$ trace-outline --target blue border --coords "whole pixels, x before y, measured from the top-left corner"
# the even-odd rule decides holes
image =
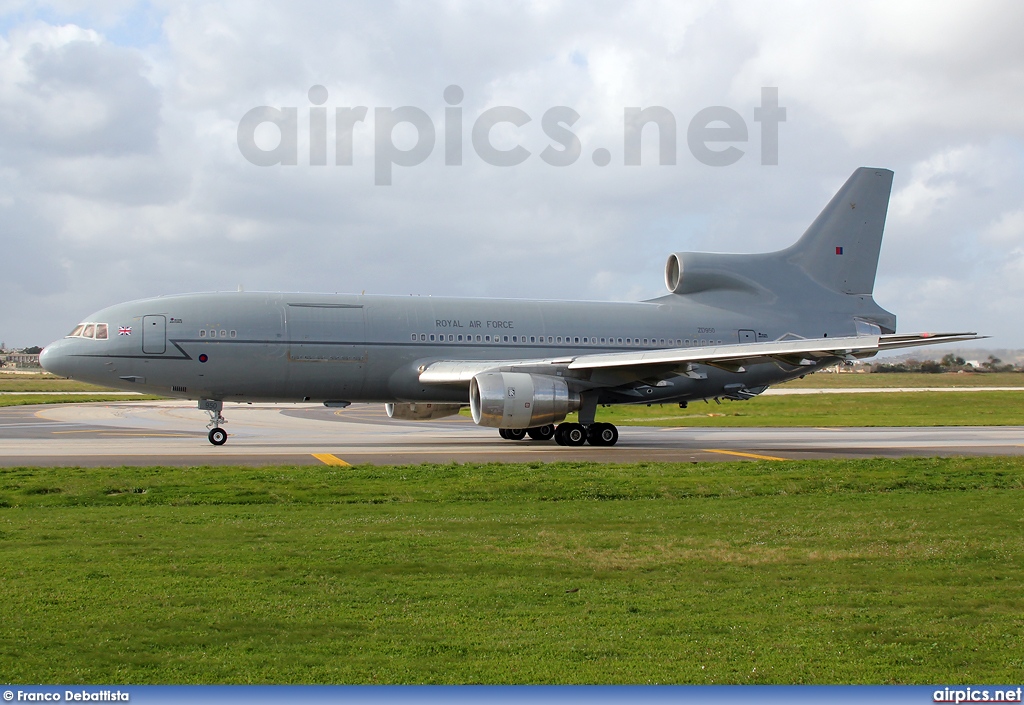
[[[162,705],[170,703],[201,705],[284,703],[344,704],[349,705],[396,703],[511,703],[528,702],[532,705],[588,705],[592,703],[687,703],[707,703],[737,705],[756,703],[804,703],[843,705],[868,702],[872,705],[980,702],[995,702],[996,690],[1007,691],[1016,697],[1002,702],[1020,702],[1021,686],[643,686],[35,686],[0,686],[4,703],[72,702],[85,703],[135,703],[139,705]]]

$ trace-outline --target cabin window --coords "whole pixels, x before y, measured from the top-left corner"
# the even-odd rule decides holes
[[[513,335],[515,336],[512,336],[512,342],[517,342],[517,336]]]
[[[231,330],[230,332],[229,330],[229,337],[234,338],[238,335],[237,334],[235,330]]]
[[[434,342],[435,338],[435,336],[434,334],[430,334],[429,337],[430,342]]]
[[[558,336],[557,339],[557,343],[561,343],[562,341],[562,340],[561,336]]]
[[[478,334],[476,336],[476,342],[481,342],[482,338],[482,336]]]
[[[205,338],[206,336],[206,331],[207,330],[203,329],[199,331],[199,335],[201,338]]]

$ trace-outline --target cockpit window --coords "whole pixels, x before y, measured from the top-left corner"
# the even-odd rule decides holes
[[[95,323],[85,322],[80,324],[66,337],[75,337],[102,340],[108,340],[109,331],[109,327],[107,323]]]

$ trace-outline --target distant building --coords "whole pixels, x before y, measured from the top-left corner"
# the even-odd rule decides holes
[[[0,357],[4,366],[17,368],[32,367],[40,367],[39,358],[39,354],[21,353],[8,353]]]

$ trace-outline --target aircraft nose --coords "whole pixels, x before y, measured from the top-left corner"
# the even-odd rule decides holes
[[[70,377],[69,360],[66,350],[67,345],[65,340],[59,340],[46,346],[40,354],[39,361],[44,370],[53,374],[64,377]]]

